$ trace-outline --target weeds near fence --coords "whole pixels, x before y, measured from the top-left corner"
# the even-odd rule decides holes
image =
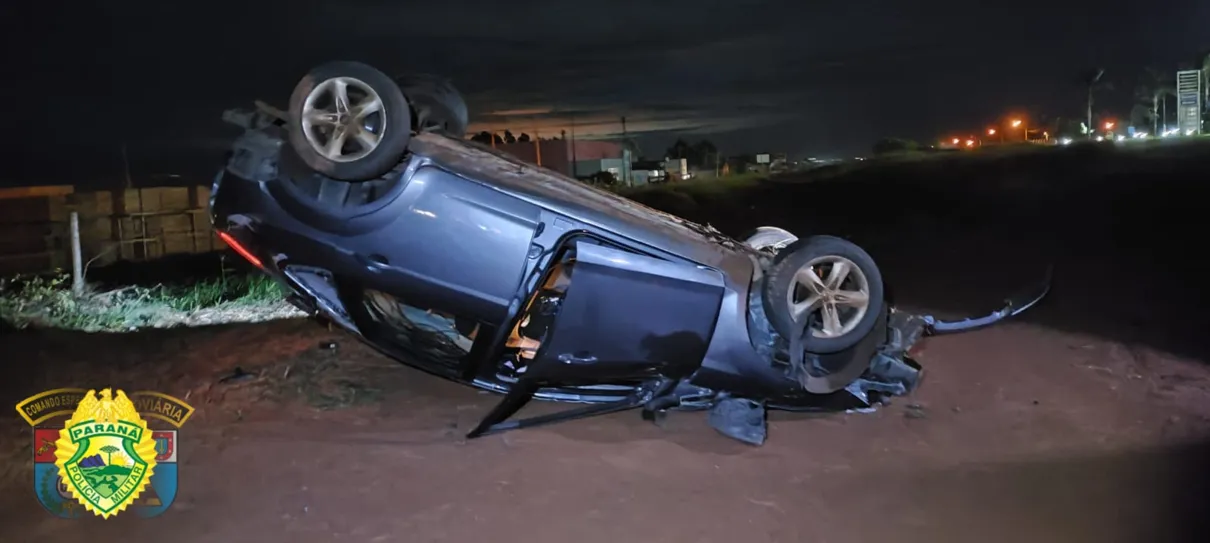
[[[48,276],[16,277],[0,281],[0,320],[15,328],[38,327],[70,329],[93,332],[110,332],[131,331],[139,329],[257,321],[295,317],[303,315],[284,301],[283,292],[271,278],[260,275],[229,275],[185,285],[132,286],[106,291],[87,290],[82,296],[72,296],[68,274]]]

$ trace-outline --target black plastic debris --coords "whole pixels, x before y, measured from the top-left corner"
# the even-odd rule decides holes
[[[232,372],[219,379],[219,383],[224,384],[229,384],[246,381],[256,377],[256,374],[247,372],[241,367],[236,367]]]
[[[717,402],[710,410],[708,416],[708,422],[715,430],[728,437],[754,445],[762,445],[767,437],[766,411],[763,404],[748,399],[734,398],[727,398]]]

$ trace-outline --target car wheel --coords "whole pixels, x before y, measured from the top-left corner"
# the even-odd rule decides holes
[[[341,61],[327,63],[314,68],[297,84],[291,97],[289,139],[291,147],[310,168],[330,178],[346,181],[361,181],[380,177],[396,166],[402,159],[411,136],[412,125],[410,108],[398,85],[382,72],[366,64]]]
[[[765,279],[761,294],[766,313],[774,329],[785,338],[791,338],[808,326],[810,331],[803,339],[804,349],[809,352],[823,354],[838,352],[856,345],[873,329],[884,305],[884,289],[880,272],[869,254],[854,243],[832,236],[813,236],[793,242],[779,252]]]
[[[464,99],[449,80],[438,76],[423,74],[409,74],[396,79],[412,108],[414,132],[434,132],[461,139],[465,137],[468,124],[468,111]]]

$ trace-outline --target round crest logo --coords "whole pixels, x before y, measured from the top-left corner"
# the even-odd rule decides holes
[[[25,399],[16,406],[17,412],[33,429],[33,488],[38,501],[50,513],[61,518],[81,518],[89,512],[106,519],[126,510],[145,518],[162,515],[174,503],[178,488],[178,454],[181,442],[178,431],[193,413],[194,408],[174,396],[152,391],[136,391],[127,396],[123,391],[107,388],[99,391],[76,388],[61,388],[45,391]],[[148,426],[153,419],[160,427]]]
[[[68,492],[86,509],[104,518],[108,518],[124,510],[138,498],[148,486],[156,469],[157,444],[148,426],[125,393],[119,389],[114,398],[111,389],[105,388],[98,394],[90,389],[83,397],[55,443],[55,463]]]

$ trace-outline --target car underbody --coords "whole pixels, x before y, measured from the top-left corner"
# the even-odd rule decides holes
[[[988,326],[1024,311],[1045,296],[1049,280],[984,317],[957,321],[943,321],[890,308],[880,327],[859,348],[830,360],[816,356],[812,363],[825,369],[829,364],[856,376],[823,373],[848,383],[840,390],[825,394],[806,393],[804,388],[777,398],[754,399],[700,386],[687,378],[676,380],[661,375],[620,384],[591,384],[543,386],[534,381],[518,386],[543,342],[534,338],[548,331],[553,318],[562,305],[561,273],[551,277],[529,302],[529,308],[508,335],[504,350],[491,375],[470,375],[460,370],[462,360],[471,353],[479,329],[459,333],[456,319],[402,303],[396,298],[375,290],[363,309],[353,311],[366,320],[363,326],[355,324],[353,316],[323,305],[322,298],[309,292],[316,279],[307,277],[308,271],[289,272],[287,282],[297,293],[289,301],[318,320],[337,323],[383,354],[439,376],[506,396],[469,434],[469,438],[622,411],[641,410],[642,418],[658,424],[671,411],[709,411],[708,424],[724,435],[751,444],[762,444],[766,436],[765,409],[799,412],[868,411],[914,391],[921,382],[924,370],[913,356],[924,339],[934,336],[969,331]],[[584,405],[552,414],[508,420],[533,399]],[[785,359],[780,368],[787,380],[803,384],[812,372]],[[868,360],[867,364],[853,363],[854,358]],[[414,333],[427,327],[429,335]],[[560,336],[574,342],[574,336]]]

